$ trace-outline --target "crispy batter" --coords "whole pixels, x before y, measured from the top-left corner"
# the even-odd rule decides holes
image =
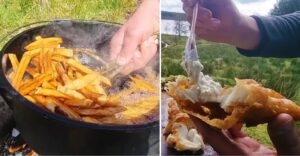
[[[244,122],[248,126],[255,126],[258,124],[265,123],[270,121],[277,115],[281,113],[285,113],[289,114],[296,120],[300,120],[300,108],[297,104],[290,100],[289,100],[277,92],[273,90],[264,87],[259,84],[256,81],[249,79],[240,80],[236,79],[237,83],[235,87],[227,89],[224,89],[222,95],[226,95],[223,100],[228,106],[224,109],[221,108],[219,103],[202,103],[204,102],[193,103],[187,100],[180,99],[179,97],[173,96],[183,111],[196,117],[202,120],[208,124],[215,127],[219,128],[224,129],[230,128],[240,122]]]

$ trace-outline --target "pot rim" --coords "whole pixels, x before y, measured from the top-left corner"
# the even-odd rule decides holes
[[[3,68],[3,64],[1,64],[0,73],[0,88],[4,89],[7,92],[14,97],[20,100],[18,100],[18,101],[36,111],[42,115],[46,118],[51,118],[58,121],[72,125],[89,128],[103,130],[111,130],[118,131],[129,130],[133,130],[144,129],[153,127],[158,126],[159,122],[159,120],[148,122],[142,124],[128,125],[122,125],[96,124],[72,119],[68,117],[55,113],[53,113],[34,104],[22,96],[19,92],[15,90],[6,78]],[[8,42],[4,44],[4,45],[0,50],[0,58],[2,63],[4,55],[4,49],[6,49],[11,43],[14,40],[24,33],[33,29],[51,24],[51,22],[71,22],[86,23],[105,24],[117,26],[119,26],[122,24],[112,22],[96,20],[66,19],[50,19],[52,20],[48,20],[40,21],[32,23],[16,28],[1,39],[0,38],[0,43],[8,37],[13,33],[21,30],[21,29],[29,27],[29,28],[18,33],[14,36],[8,39]],[[35,26],[33,25],[39,24],[43,24],[41,23],[46,23],[48,24]]]

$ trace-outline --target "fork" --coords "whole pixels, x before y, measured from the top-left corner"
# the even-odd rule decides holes
[[[102,74],[106,77],[110,79],[112,79],[122,71],[123,67],[123,66],[120,65],[115,62],[113,62],[106,64],[103,68],[102,66],[101,73]]]
[[[184,59],[185,62],[190,61],[196,61],[198,60],[198,56],[196,43],[195,34],[195,29],[197,17],[198,11],[198,3],[196,3],[195,7],[193,9],[193,15],[192,19],[191,28],[190,36],[188,38],[183,55]]]
[[[100,73],[104,76],[110,79],[112,79],[124,68],[121,66],[115,62],[111,62],[107,61],[100,57],[101,56],[96,55],[97,52],[95,50],[86,48],[73,48],[74,52],[78,52],[86,54],[89,57],[98,62],[101,67]]]

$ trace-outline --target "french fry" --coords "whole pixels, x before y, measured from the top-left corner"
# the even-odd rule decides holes
[[[110,95],[108,98],[108,103],[118,103],[121,98],[122,97],[127,96],[131,94],[135,91],[135,90],[131,88],[129,89],[123,90],[113,95]]]
[[[81,120],[81,119],[80,115],[76,112],[74,111],[70,108],[62,103],[58,100],[52,97],[47,97],[46,99],[46,103],[55,104],[57,106],[58,106],[59,109],[69,117],[73,119],[80,120]]]
[[[54,72],[52,70],[52,66],[51,59],[53,54],[53,50],[55,49],[52,48],[47,48],[45,49],[46,51],[45,57],[46,55],[45,61],[46,67],[45,71],[48,72]]]
[[[32,76],[33,78],[39,76],[40,74],[37,68],[29,67],[27,67],[26,72]]]
[[[37,102],[32,96],[28,95],[24,96],[26,99],[33,103],[37,103]]]
[[[61,83],[56,81],[57,80],[53,80],[49,81],[50,84],[56,88],[58,88],[56,87],[63,85]]]
[[[75,72],[75,77],[77,78],[81,78],[83,75],[79,72]]]
[[[65,94],[54,89],[48,89],[39,87],[35,92],[36,95],[40,95],[53,97],[62,98],[70,99],[70,97]]]
[[[36,101],[35,105],[36,104],[39,106],[44,107],[48,109],[48,107],[46,105],[46,100],[44,96],[38,95],[33,95],[35,94],[31,95],[30,96]],[[51,109],[52,111],[52,108]]]
[[[108,97],[105,95],[103,95],[97,98],[97,102],[101,103],[102,104],[106,103],[108,101]]]
[[[56,89],[56,87],[49,83],[50,82],[44,81],[42,84],[42,88],[51,89]]]
[[[96,101],[98,97],[102,96],[102,94],[100,94],[93,92],[90,91],[85,88],[83,88],[78,91],[81,93],[86,97],[93,100],[94,101]]]
[[[100,122],[95,118],[87,116],[83,116],[85,117],[82,117],[82,120],[86,122],[91,123],[97,124]]]
[[[76,99],[85,99],[86,97],[82,94],[75,90],[69,89],[62,86],[58,86],[57,89],[59,91],[67,95]]]
[[[53,55],[51,59],[54,61],[60,62],[64,62],[65,60],[66,59],[62,56],[58,55]]]
[[[9,53],[11,54],[8,54],[9,59],[12,65],[13,71],[16,71],[18,67],[19,63],[19,62],[15,54]]]
[[[57,63],[56,65],[56,69],[58,73],[59,76],[60,74],[60,77],[63,81],[64,84],[69,83],[71,81],[68,76],[67,77],[66,71],[61,63]]]
[[[125,111],[121,112],[122,117],[126,119],[129,119],[136,118],[144,114],[146,114],[150,111],[158,107],[159,103],[159,97],[157,96],[152,96],[138,101],[137,103],[131,104],[127,106]]]
[[[12,81],[12,86],[13,84],[14,88],[18,90],[22,79],[26,70],[27,67],[30,61],[31,57],[31,55],[30,55],[26,53],[25,53],[21,60],[19,65],[14,75],[14,77]]]
[[[66,99],[63,103],[70,106],[81,107],[89,107],[93,102],[92,100],[88,99],[81,99],[83,100],[77,99]]]
[[[39,61],[40,59],[39,63],[40,71],[41,73],[45,73],[47,64],[45,62],[46,57],[46,53],[44,49],[42,49],[39,54]]]
[[[139,90],[145,90],[154,92],[157,91],[158,88],[147,82],[140,77],[136,77],[138,76],[134,77],[131,77],[129,78],[133,81],[132,84],[133,87]]]
[[[67,74],[70,79],[73,80],[75,79],[74,72],[74,70],[73,69],[69,67],[67,70]]]
[[[39,69],[40,69],[40,65],[39,61],[40,63],[39,56],[40,55],[33,57],[31,60],[30,64],[38,69]],[[39,71],[40,71],[41,70],[39,70]]]
[[[37,76],[37,77],[21,86],[19,91],[22,95],[26,95],[27,94],[38,87],[42,85],[43,82],[48,81],[52,79],[52,74],[44,74]]]
[[[108,78],[101,75],[98,75],[98,78],[102,83],[108,85],[106,86],[111,86],[111,83],[109,79]]]
[[[62,39],[57,37],[51,37],[47,38],[37,37],[36,40],[25,47],[26,50],[31,50],[41,48],[52,47],[54,48],[61,43],[62,43]]]
[[[62,86],[68,89],[78,90],[81,89],[90,84],[98,77],[98,74],[96,72],[92,72],[92,73],[86,75],[82,77],[68,83],[64,86]]]
[[[125,108],[121,106],[116,106],[118,107],[110,107],[95,109],[80,109],[76,108],[75,110],[81,115],[90,116],[111,116],[119,112],[121,112],[125,110]]]
[[[73,50],[72,49],[60,48],[55,48],[54,53],[53,51],[53,55],[56,55],[66,57],[73,57]]]
[[[72,59],[68,59],[66,62],[67,64],[75,68],[81,72],[86,74],[93,73],[93,71],[87,67],[76,61]]]

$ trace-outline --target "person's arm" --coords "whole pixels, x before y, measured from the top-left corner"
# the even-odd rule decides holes
[[[298,12],[289,15],[279,16],[271,16],[267,17],[259,16],[248,16],[241,14],[234,4],[232,0],[182,0],[183,4],[183,8],[187,15],[189,23],[191,20],[192,11],[196,2],[201,2],[198,13],[198,17],[196,25],[196,35],[202,39],[217,42],[225,43],[233,45],[237,47],[241,54],[248,56],[278,57],[295,57],[300,56],[300,49],[299,45],[300,41],[300,13]]]
[[[252,16],[255,20],[258,26],[260,33],[260,40],[259,44],[256,49],[248,50],[238,48],[239,52],[244,55],[249,56],[277,57],[300,57],[300,12],[296,12],[291,14],[280,16]],[[243,36],[246,38],[248,36]]]

